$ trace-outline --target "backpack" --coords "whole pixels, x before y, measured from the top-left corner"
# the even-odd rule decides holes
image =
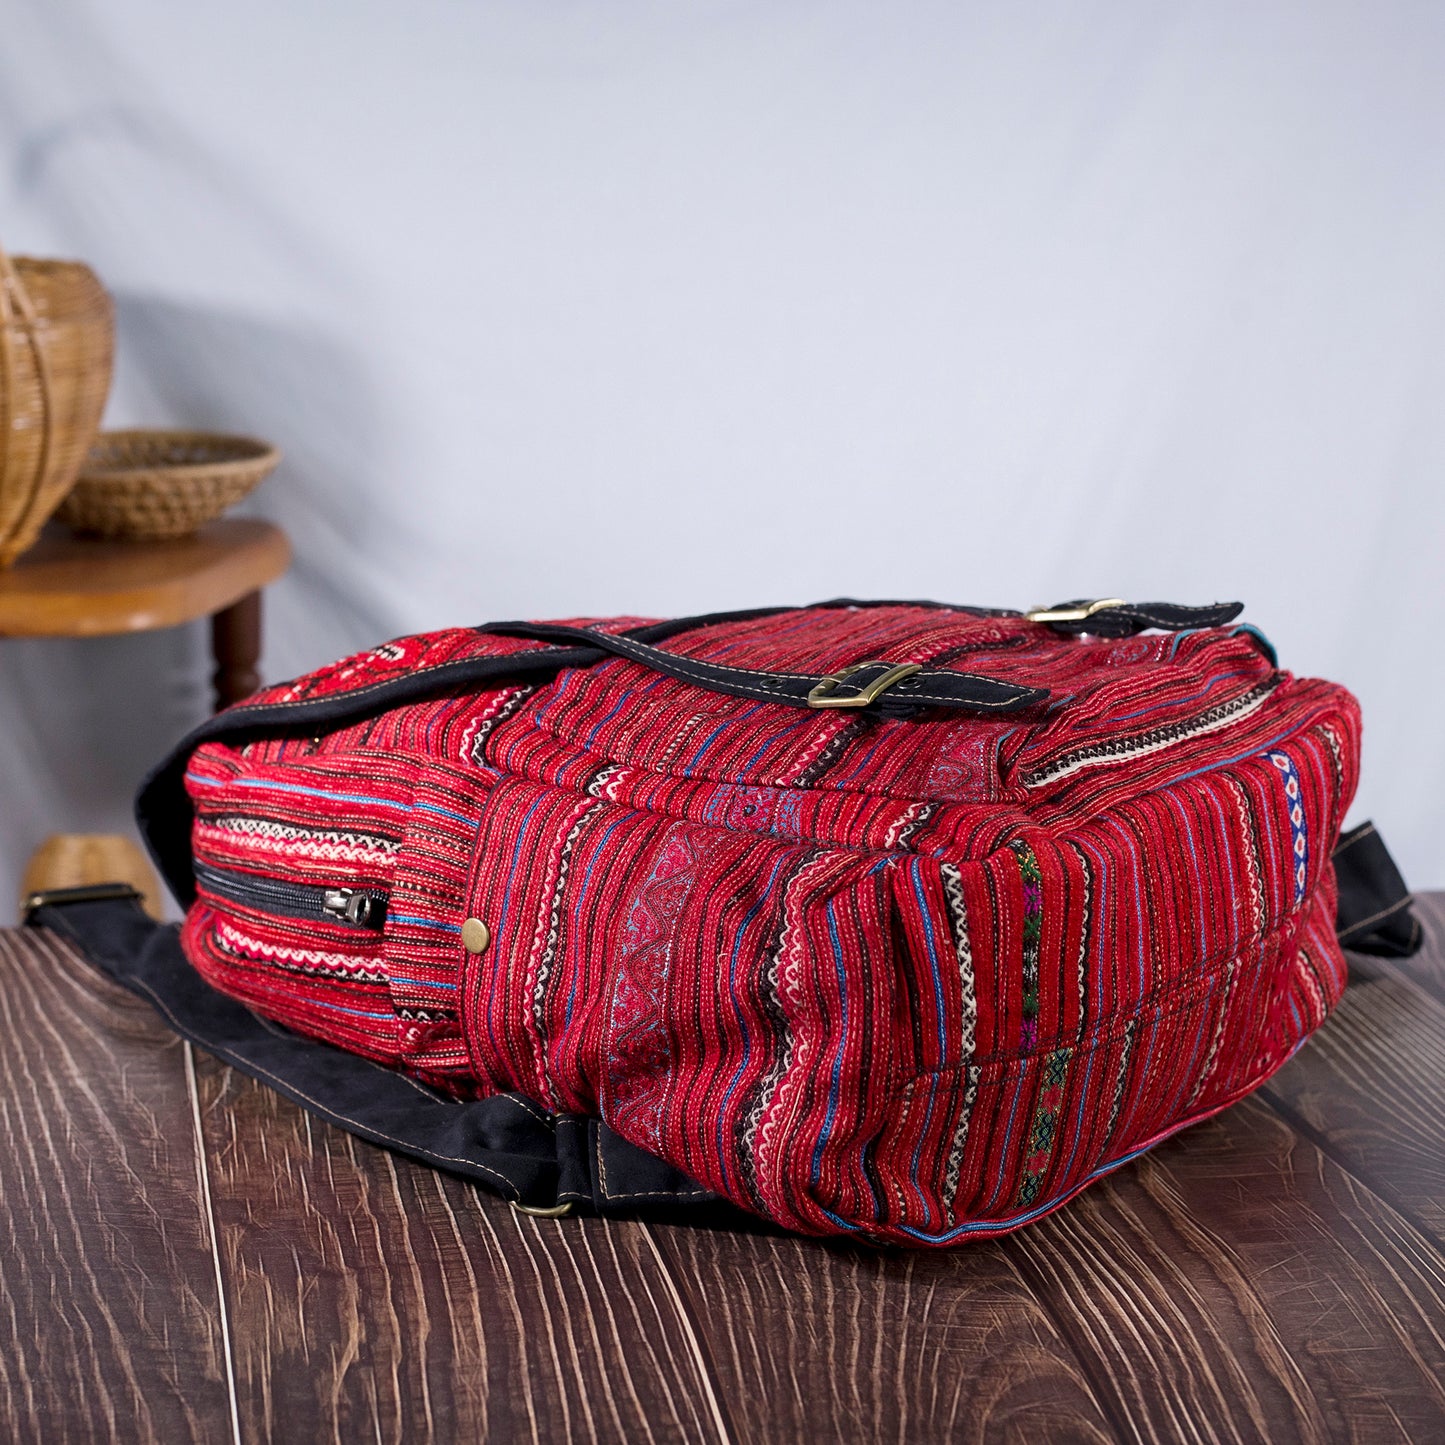
[[[459,628],[392,641],[256,695],[203,724],[149,777],[137,801],[142,833],[187,915],[179,939],[138,922],[111,962],[134,985],[142,954],[177,1026],[354,1131],[491,1185],[531,1212],[729,1206],[808,1233],[929,1247],[1018,1228],[1163,1139],[1242,1098],[1279,1068],[1327,1016],[1346,984],[1331,856],[1358,778],[1360,710],[1345,688],[1284,672],[1236,603],[1191,607],[1104,599],[1032,612],[848,600],[660,622],[631,617]]]

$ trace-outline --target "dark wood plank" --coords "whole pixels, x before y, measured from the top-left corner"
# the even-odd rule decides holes
[[[1004,1242],[1074,1345],[1124,1438],[1228,1441],[1445,1440],[1445,1259],[1433,1242],[1292,1129],[1258,1098],[1251,1098],[1098,1184],[1065,1209]]]
[[[0,1316],[0,1435],[8,1441],[225,1441],[233,1438],[223,1330],[185,1047],[145,1005],[105,979],[57,938],[47,933],[0,930]]]
[[[812,1240],[650,1225],[686,1302],[738,1441],[1101,1441],[1114,1437],[1072,1349],[1004,1253],[990,1245],[947,1253],[881,1252]]]
[[[230,1438],[218,1264],[229,1317],[241,1439],[453,1438],[627,1440],[950,1439],[1445,1440],[1445,1269],[1439,1200],[1445,1141],[1445,969],[1439,899],[1425,899],[1429,953],[1363,968],[1333,1020],[1263,1092],[1097,1185],[1065,1210],[1008,1239],[938,1254],[880,1253],[782,1236],[631,1222],[529,1220],[465,1185],[354,1141],[203,1055],[195,1060],[195,1104],[187,1088],[186,1053],[140,1005],[49,939],[1,933],[0,1146],[19,1167],[0,1170],[0,1215],[8,1253],[0,1327],[0,1417],[18,1438]],[[220,1256],[209,1254],[208,1209],[214,1211]]]
[[[1366,978],[1383,973],[1410,980],[1439,1001],[1445,1004],[1445,890],[1416,895],[1413,907],[1414,915],[1421,925],[1424,936],[1423,946],[1414,957],[1402,959],[1381,959],[1352,956],[1358,971]]]
[[[202,1119],[230,1313],[243,1439],[295,1438],[295,1422],[306,1422],[306,1440],[458,1438],[528,1441],[719,1441],[730,1435],[677,1295],[644,1231],[629,1222],[527,1219],[496,1198],[314,1121],[279,1096],[215,1061],[201,1059],[199,1074]]]
[[[1260,1094],[1283,1118],[1408,1219],[1439,1246],[1445,1245],[1445,1003],[1400,971],[1394,960],[1363,959],[1332,1018]],[[1420,973],[1432,962],[1427,955],[1415,968]]]

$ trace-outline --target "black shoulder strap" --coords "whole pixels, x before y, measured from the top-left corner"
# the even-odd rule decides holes
[[[78,947],[93,964],[149,1003],[175,1032],[292,1100],[310,1113],[364,1139],[481,1184],[528,1212],[630,1214],[662,1208],[742,1219],[735,1208],[664,1161],[628,1142],[596,1117],[550,1113],[517,1094],[500,1094],[463,1102],[429,1090],[399,1072],[263,1021],[246,1006],[209,986],[184,957],[176,926],[155,923],[133,901],[59,896],[35,909],[26,921],[55,930]]]
[[[1421,926],[1410,910],[1413,900],[1401,874],[1372,822],[1366,822],[1342,835],[1333,855],[1338,890],[1337,933],[1342,944],[1353,951],[1388,957],[1404,957],[1416,953],[1423,939]]]

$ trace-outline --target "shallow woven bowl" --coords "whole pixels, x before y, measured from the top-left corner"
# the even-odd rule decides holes
[[[252,438],[183,431],[127,430],[102,433],[90,452],[76,484],[58,510],[58,516],[77,532],[117,538],[160,539],[187,536],[250,493],[279,464],[280,452],[272,445]]]

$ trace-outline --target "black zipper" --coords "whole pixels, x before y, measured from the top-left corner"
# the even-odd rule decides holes
[[[378,932],[384,928],[389,894],[379,889],[303,884],[267,878],[237,870],[218,868],[197,860],[193,864],[196,881],[206,892],[252,909],[308,921],[319,921]]]

